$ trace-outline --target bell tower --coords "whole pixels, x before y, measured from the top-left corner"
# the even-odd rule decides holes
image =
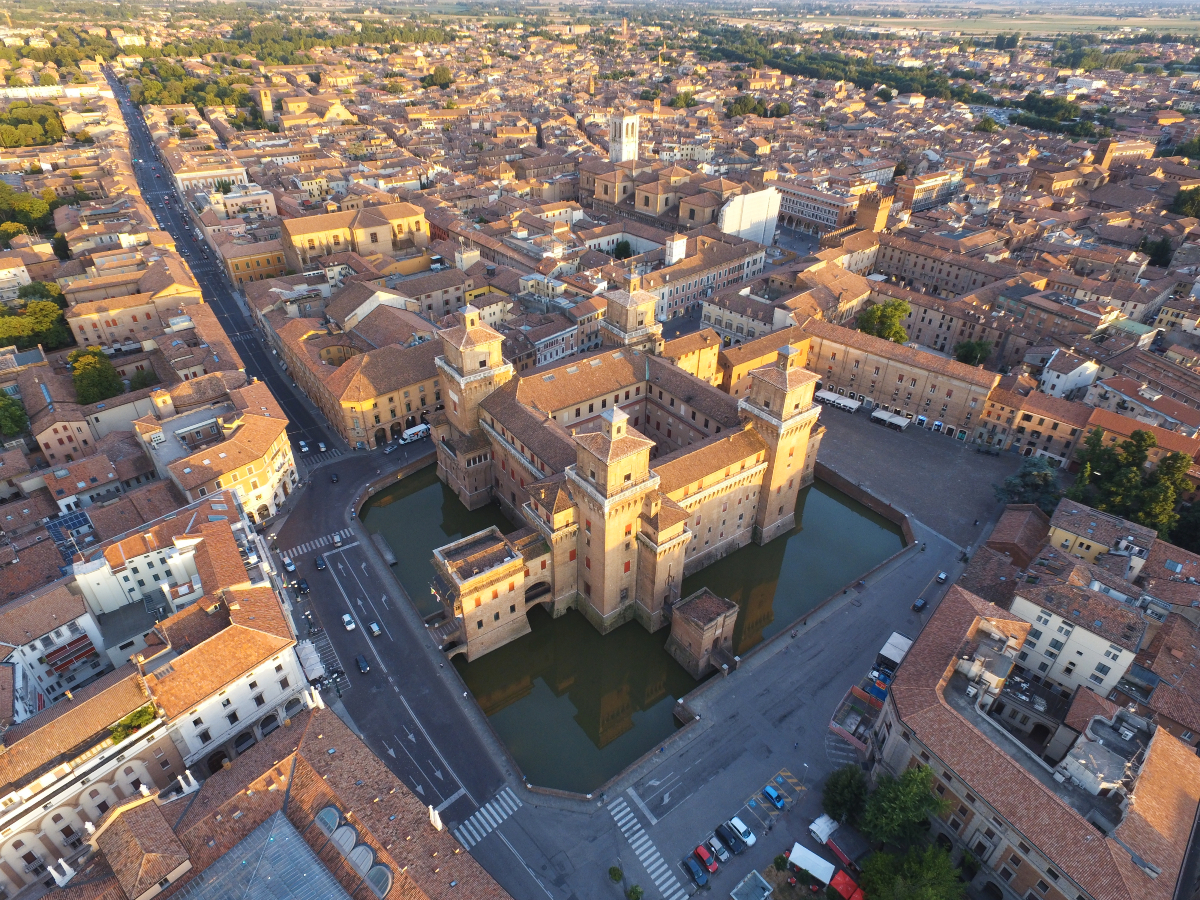
[[[763,545],[793,526],[796,500],[800,488],[812,482],[817,452],[823,430],[818,424],[820,408],[812,402],[817,376],[802,366],[807,349],[788,345],[780,348],[775,362],[752,371],[749,390],[738,406],[770,448],[754,526],[754,540]]]
[[[629,113],[617,111],[609,116],[609,161],[615,163],[636,161],[638,157],[640,118],[636,113]]]

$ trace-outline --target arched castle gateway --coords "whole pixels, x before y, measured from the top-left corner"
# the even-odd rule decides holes
[[[556,615],[575,607],[604,633],[635,617],[651,632],[666,623],[685,576],[753,540],[763,544],[792,528],[798,490],[811,482],[822,430],[813,397],[817,376],[803,368],[804,351],[784,346],[774,363],[752,371],[750,388],[739,401],[662,358],[661,326],[654,321],[655,296],[647,293],[608,292],[601,351],[518,376],[501,356],[502,335],[481,322],[478,310],[468,305],[458,315],[461,324],[440,333],[444,354],[436,360],[447,389],[446,409],[429,418],[438,452],[438,474],[470,509],[498,499],[510,517],[528,526],[506,536],[493,527],[435,550],[433,590],[455,621],[435,629],[446,645],[457,643],[473,659],[529,631],[526,608],[540,602]]]

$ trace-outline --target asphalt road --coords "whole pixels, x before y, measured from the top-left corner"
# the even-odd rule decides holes
[[[109,83],[118,99],[131,139],[130,150],[136,160],[134,168],[141,192],[163,228],[171,234],[195,276],[206,302],[212,306],[226,333],[244,362],[247,375],[265,382],[289,419],[288,433],[293,443],[304,440],[312,446],[323,441],[328,448],[346,449],[346,445],[310,407],[303,395],[283,373],[277,358],[269,350],[244,311],[213,252],[203,255],[207,245],[195,238],[194,227],[180,210],[182,199],[175,190],[166,168],[159,159],[145,122],[129,99],[129,94],[111,72],[106,72]]]

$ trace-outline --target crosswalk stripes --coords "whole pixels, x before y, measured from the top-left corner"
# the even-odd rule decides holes
[[[281,555],[293,560],[297,557],[318,550],[323,547],[333,545],[335,538],[339,537],[344,541],[352,537],[353,533],[351,529],[347,528],[333,534],[324,536],[304,543],[283,551]]]
[[[454,834],[465,850],[469,850],[472,846],[480,841],[523,805],[514,792],[507,785],[497,795],[454,830]]]
[[[327,673],[331,673],[334,669],[344,670],[327,634],[322,633],[308,638],[312,642]],[[351,683],[344,674],[334,678],[343,695],[350,689]]]
[[[608,805],[609,811],[645,870],[651,878],[664,900],[685,900],[689,895],[680,885],[669,865],[667,865],[636,817],[623,798],[618,798]]]
[[[324,461],[334,459],[344,455],[344,451],[334,448],[322,453],[310,453],[302,457],[302,461],[309,470]]]

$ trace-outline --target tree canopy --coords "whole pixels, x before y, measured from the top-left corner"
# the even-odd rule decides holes
[[[994,486],[996,497],[1000,502],[1013,504],[1035,504],[1048,514],[1052,513],[1062,495],[1058,479],[1058,470],[1044,457],[1030,457],[1025,459],[1016,473],[1007,477],[1002,485]]]
[[[1193,460],[1185,454],[1176,452],[1165,455],[1152,470],[1146,468],[1151,450],[1158,446],[1153,432],[1135,430],[1129,438],[1117,444],[1105,439],[1105,432],[1098,427],[1086,439],[1077,456],[1082,465],[1075,483],[1067,493],[1068,497],[1092,507],[1154,529],[1164,536],[1171,534],[1180,518],[1176,510],[1179,497],[1190,490],[1187,474]]]
[[[73,368],[73,376],[78,402],[84,405],[95,403],[119,395],[124,392],[123,382],[110,361],[99,347],[90,347],[72,351],[67,358]]]
[[[453,78],[449,68],[444,65],[437,65],[430,73],[421,79],[421,84],[426,87],[430,87],[435,86],[442,89],[448,88],[453,82]]]
[[[872,900],[961,900],[965,893],[965,887],[945,850],[935,845],[914,847],[902,856],[883,852],[874,853],[865,863],[860,880],[864,894]]]
[[[887,843],[908,843],[921,834],[923,825],[929,817],[943,812],[948,803],[933,793],[933,773],[929,767],[923,765],[906,769],[898,779],[886,773],[880,776],[875,790],[868,799],[863,820],[863,829],[871,839]]]
[[[974,366],[982,365],[989,357],[992,345],[990,341],[980,339],[960,342],[954,346],[954,355],[957,361]]]
[[[62,140],[64,133],[62,121],[57,108],[49,104],[31,104],[27,101],[17,100],[10,103],[7,110],[0,114],[0,147],[11,148],[48,145]]]
[[[822,803],[824,811],[839,823],[853,826],[860,821],[865,810],[868,796],[868,784],[862,768],[855,764],[850,764],[834,771],[827,780],[823,790]]]
[[[0,433],[7,437],[13,437],[24,432],[28,426],[28,419],[24,407],[16,398],[0,393]]]
[[[857,321],[857,330],[897,343],[904,343],[908,341],[908,335],[902,324],[911,312],[908,302],[900,299],[890,299],[881,304],[871,305],[860,312]]]
[[[31,349],[41,344],[48,351],[71,345],[73,339],[63,317],[62,309],[53,301],[34,300],[27,303],[24,308],[0,313],[0,346],[16,345],[20,350]]]

